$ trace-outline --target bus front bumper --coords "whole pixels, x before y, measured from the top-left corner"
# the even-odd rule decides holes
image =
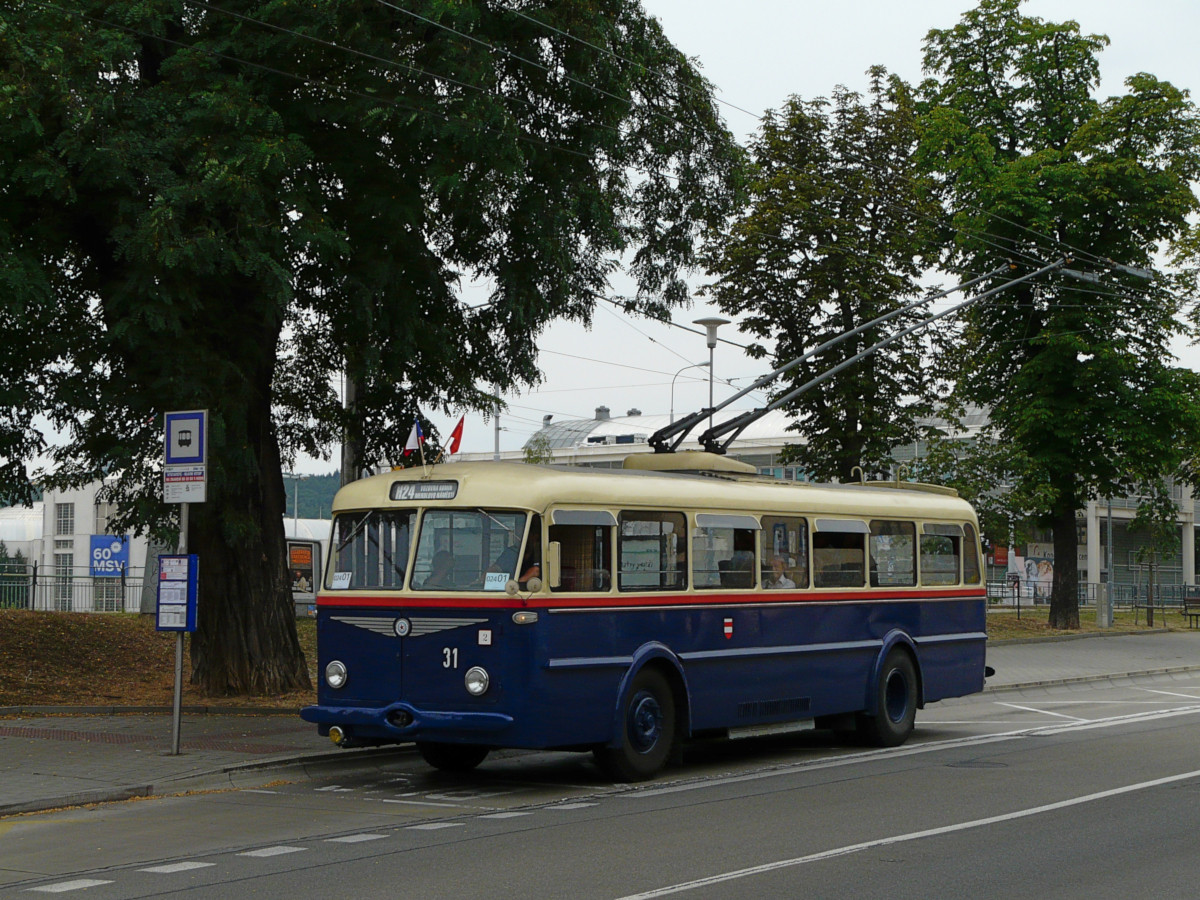
[[[502,713],[449,711],[420,709],[408,703],[395,703],[379,708],[317,705],[301,708],[300,715],[303,720],[317,724],[319,733],[327,737],[335,726],[345,738],[338,745],[347,747],[369,744],[404,742],[419,740],[486,743],[513,724],[513,717]]]

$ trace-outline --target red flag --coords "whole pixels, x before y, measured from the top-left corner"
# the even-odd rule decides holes
[[[459,421],[451,433],[450,440],[449,453],[452,455],[457,453],[461,444],[465,418],[465,414]]]

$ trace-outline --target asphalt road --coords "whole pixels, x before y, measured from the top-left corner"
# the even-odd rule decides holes
[[[882,751],[840,746],[822,732],[781,739],[696,745],[658,780],[635,787],[606,785],[585,755],[504,753],[467,777],[431,772],[414,758],[372,775],[116,804],[17,817],[0,822],[0,896],[28,897],[47,892],[100,899],[161,896],[541,898],[757,897],[856,898],[1080,898],[1191,897],[1200,894],[1200,821],[1200,679],[1200,675],[986,694],[932,706],[919,715],[917,736],[901,749]]]

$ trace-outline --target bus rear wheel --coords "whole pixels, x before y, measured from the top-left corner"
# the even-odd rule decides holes
[[[595,752],[596,761],[604,773],[615,781],[630,782],[648,779],[662,769],[670,755],[675,737],[675,704],[670,685],[663,675],[651,669],[643,669],[636,675],[628,692],[621,716],[622,730],[620,746],[598,748]]]
[[[416,747],[425,762],[437,769],[449,772],[466,772],[474,769],[487,757],[490,748],[484,746],[433,742],[417,742]]]
[[[908,739],[914,728],[917,701],[917,681],[915,667],[909,654],[899,649],[893,649],[885,658],[875,690],[875,715],[859,715],[858,726],[861,735],[868,743],[881,747],[892,747],[901,745]]]

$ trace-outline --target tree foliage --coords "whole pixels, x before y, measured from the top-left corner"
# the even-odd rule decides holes
[[[1078,622],[1075,515],[1092,498],[1137,490],[1160,494],[1200,436],[1196,374],[1171,367],[1168,341],[1181,330],[1179,301],[1158,282],[1144,284],[1109,263],[1150,269],[1157,250],[1180,235],[1198,203],[1191,186],[1200,172],[1200,132],[1195,111],[1184,92],[1143,72],[1126,79],[1126,94],[1097,101],[1098,55],[1108,38],[1083,34],[1076,22],[1052,23],[1021,14],[1019,0],[985,0],[952,28],[928,33],[924,64],[933,77],[924,85],[923,162],[939,175],[942,194],[954,217],[953,244],[946,263],[961,272],[981,272],[1008,258],[1031,268],[1052,257],[1074,257],[1074,266],[1104,277],[1094,284],[1056,276],[1020,286],[972,309],[952,361],[959,399],[990,408],[995,440],[1008,446],[1013,503],[1053,527],[1056,561],[1050,621],[1066,628]]]
[[[398,455],[417,407],[489,408],[491,384],[505,388],[537,379],[535,337],[554,318],[589,319],[596,294],[625,258],[645,307],[681,302],[696,230],[719,222],[730,202],[738,154],[716,114],[707,84],[634,0],[573,0],[518,9],[492,0],[311,0],[80,0],[14,0],[0,11],[0,280],[5,331],[30,336],[0,356],[0,477],[7,492],[21,489],[26,461],[46,446],[35,416],[69,431],[47,483],[68,486],[105,474],[128,527],[169,529],[158,488],[162,411],[201,408],[211,413],[209,499],[191,510],[188,547],[202,556],[200,629],[192,641],[193,679],[213,693],[281,690],[308,682],[293,631],[283,549],[281,462],[347,436],[366,465]],[[344,410],[335,385],[343,372],[357,388]],[[484,285],[486,302],[468,302],[459,288],[469,281]]]
[[[892,310],[917,295],[922,256],[930,249],[927,202],[912,158],[916,143],[915,112],[910,92],[903,83],[875,67],[867,97],[839,87],[829,100],[790,99],[782,110],[768,113],[750,147],[749,204],[731,227],[712,240],[704,260],[715,281],[706,289],[725,313],[741,316],[741,328],[763,341],[750,347],[752,357],[770,358],[776,369],[821,343]],[[886,468],[892,446],[915,438],[917,417],[928,412],[929,389],[920,362],[923,342],[919,336],[896,343],[786,404],[804,441],[789,446],[786,457],[817,477],[849,479],[856,465],[876,473]],[[915,318],[910,314],[864,332],[781,376],[777,397],[855,355]]]

